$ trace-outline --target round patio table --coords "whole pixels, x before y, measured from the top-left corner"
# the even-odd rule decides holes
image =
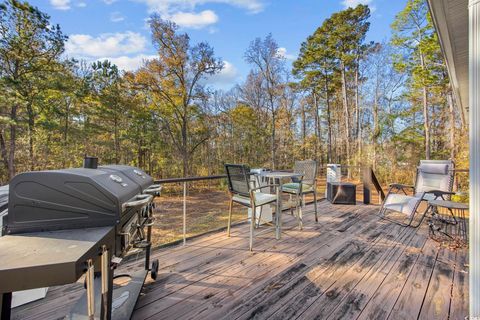
[[[446,235],[453,240],[453,236],[447,232],[448,230],[446,229],[447,225],[456,225],[455,236],[459,237],[466,242],[468,240],[468,236],[465,212],[469,209],[468,205],[463,203],[443,200],[430,200],[428,203],[430,210],[431,208],[432,216],[431,221],[429,224],[431,232],[439,231]],[[451,218],[447,219],[439,216],[438,208],[444,208],[448,210],[451,214]],[[444,223],[445,230],[443,231],[439,228],[435,228],[435,221],[438,221]]]
[[[304,176],[298,173],[279,171],[265,171],[257,174],[257,175],[261,177],[265,177],[266,178],[275,180],[275,183],[277,183],[276,190],[277,199],[276,204],[275,231],[276,239],[281,239],[281,227],[282,221],[281,217],[283,208],[282,207],[282,197],[281,199],[282,191],[282,180],[287,179],[296,178],[300,178]]]

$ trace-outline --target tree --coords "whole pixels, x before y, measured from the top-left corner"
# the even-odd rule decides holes
[[[91,83],[93,91],[96,95],[100,106],[97,110],[98,117],[97,124],[101,124],[100,119],[107,122],[103,130],[113,135],[113,149],[114,151],[113,162],[117,164],[120,162],[120,142],[121,138],[120,131],[122,120],[125,119],[127,103],[123,88],[123,80],[119,72],[118,68],[107,60],[100,62],[96,62],[92,64],[93,72],[91,76]]]
[[[329,145],[332,146],[331,104],[335,94],[340,96],[343,109],[344,136],[347,164],[351,161],[352,122],[353,124],[351,105],[352,95],[349,88],[354,88],[354,102],[356,118],[356,135],[360,133],[360,118],[358,89],[359,83],[359,63],[371,45],[365,44],[365,37],[369,27],[370,9],[364,5],[359,5],[355,8],[350,8],[333,14],[330,18],[326,19],[313,35],[308,37],[306,42],[302,43],[299,57],[294,63],[294,75],[301,78],[302,85],[312,91],[313,101],[317,102],[316,96],[320,93],[323,97],[327,109]],[[333,150],[329,149],[329,162]]]
[[[145,67],[140,70],[137,75],[137,82],[153,95],[152,102],[155,106],[156,115],[161,123],[161,128],[168,136],[182,160],[183,166],[182,170],[183,176],[188,176],[190,168],[190,160],[196,149],[208,139],[208,130],[202,122],[206,110],[202,107],[201,100],[206,98],[206,93],[200,81],[206,76],[215,74],[223,68],[223,62],[214,56],[214,51],[207,43],[202,42],[192,46],[188,35],[179,33],[178,27],[175,23],[163,20],[155,14],[151,19],[150,24],[153,42],[158,51],[158,58],[146,62]]]
[[[49,16],[27,3],[14,0],[8,0],[0,6],[0,84],[5,97],[2,101],[1,111],[3,119],[0,129],[0,149],[4,165],[8,171],[8,175],[10,179],[16,174],[15,163],[17,135],[22,116],[26,115],[29,132],[29,146],[32,170],[34,165],[33,141],[35,126],[35,119],[38,113],[35,109],[35,97],[49,82],[44,80],[50,74],[57,71],[57,60],[63,52],[66,38],[62,33],[58,25],[50,25]]]
[[[371,124],[370,136],[372,153],[372,166],[375,171],[382,157],[380,152],[383,141],[388,141],[394,134],[394,127],[392,119],[397,116],[397,110],[394,110],[393,103],[401,97],[405,78],[403,74],[397,72],[393,66],[392,55],[392,47],[387,43],[378,43],[371,50],[365,63],[365,73],[367,80],[362,88],[364,99],[370,104]]]
[[[438,81],[438,75],[439,69],[445,68],[437,36],[429,13],[427,4],[425,0],[409,0],[404,8],[396,17],[392,24],[393,36],[391,41],[393,46],[401,50],[401,54],[395,55],[396,60],[395,65],[398,71],[409,74],[409,84],[412,90],[412,94],[418,94],[417,90],[420,90],[422,105],[424,136],[425,158],[430,160],[431,154],[431,138],[430,103],[429,91]],[[440,61],[435,58],[441,57]]]
[[[276,166],[276,121],[281,93],[281,86],[283,81],[282,76],[284,70],[285,58],[278,52],[279,46],[270,33],[264,39],[258,38],[251,42],[245,53],[245,58],[246,62],[251,64],[254,68],[252,76],[257,76],[261,82],[259,88],[262,88],[265,98],[265,105],[269,112],[271,117],[271,142],[270,146],[271,156],[271,165],[274,170]]]

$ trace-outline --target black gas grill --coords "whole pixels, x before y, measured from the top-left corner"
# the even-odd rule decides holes
[[[3,234],[11,234],[109,226],[115,226],[117,237],[115,255],[122,256],[134,243],[147,239],[135,238],[135,234],[144,225],[151,223],[152,199],[160,193],[160,185],[153,185],[153,179],[141,170],[137,168],[126,166],[112,165],[93,169],[81,168],[58,170],[29,172],[17,175],[10,184],[8,208],[8,213],[4,219]]]
[[[151,230],[153,219],[154,198],[160,194],[161,185],[155,185],[153,179],[139,168],[119,165],[95,166],[92,168],[80,168],[30,172],[17,175],[11,182],[9,188],[8,214],[4,217],[2,234],[9,235],[49,232],[53,231],[105,227],[114,227],[114,242],[109,247],[113,248],[113,260],[117,262],[132,249],[145,250],[145,271],[151,271],[154,279],[158,270],[158,260],[150,266]],[[137,297],[134,298],[133,305],[128,307],[132,309]],[[146,277],[146,272],[141,276]],[[81,311],[86,309],[76,308]]]

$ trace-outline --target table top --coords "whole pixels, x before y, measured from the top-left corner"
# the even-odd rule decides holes
[[[282,178],[297,177],[301,177],[304,175],[300,174],[291,172],[279,171],[265,171],[258,174],[260,176],[272,178]]]
[[[441,207],[450,209],[467,210],[469,209],[468,204],[457,202],[442,200],[430,200],[428,203],[431,205]]]
[[[100,227],[96,228],[65,230],[9,235],[0,237],[0,292],[8,292],[69,283],[75,282],[83,273],[85,265],[84,264],[87,259],[93,259],[98,258],[101,246],[105,244],[110,247],[114,239],[114,227]]]

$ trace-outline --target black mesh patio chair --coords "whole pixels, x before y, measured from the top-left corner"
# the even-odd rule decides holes
[[[292,178],[292,182],[288,183],[282,185],[282,191],[289,194],[295,198],[295,209],[300,229],[303,229],[303,215],[302,208],[304,205],[304,195],[312,193],[314,198],[314,203],[315,221],[318,222],[317,205],[317,181],[316,177],[317,173],[317,162],[313,160],[305,160],[303,161],[296,161],[294,167],[294,172],[302,175],[302,178]]]
[[[251,208],[252,214],[250,221],[250,231],[249,250],[252,251],[253,247],[253,240],[256,221],[256,208],[273,203],[277,201],[277,196],[273,194],[264,193],[260,190],[266,187],[265,186],[254,188],[252,188],[250,184],[249,171],[250,171],[248,167],[244,165],[230,164],[226,164],[225,167],[226,170],[230,195],[229,211],[227,231],[227,235],[230,236],[231,222],[233,206],[234,202],[242,205]],[[267,186],[270,187],[274,185]]]
[[[391,184],[379,212],[380,216],[385,219],[406,227],[410,226],[415,228],[420,226],[427,213],[427,209],[419,213],[418,211],[420,204],[424,201],[434,200],[438,199],[449,200],[454,193],[452,192],[454,179],[454,163],[450,160],[421,160],[420,164],[417,170],[415,185]],[[403,219],[393,218],[386,215],[391,212],[400,213]],[[419,222],[414,223],[415,217],[420,214]],[[408,193],[409,189],[412,192]]]

